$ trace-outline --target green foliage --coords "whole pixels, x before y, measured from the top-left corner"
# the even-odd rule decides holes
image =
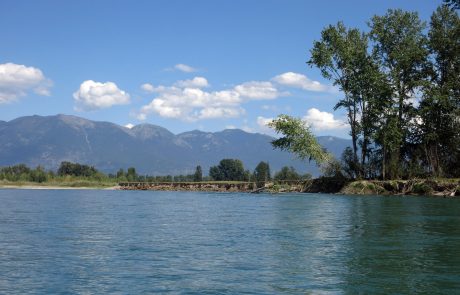
[[[90,177],[94,176],[99,172],[92,166],[91,166],[75,163],[68,162],[64,161],[63,163],[62,161],[57,173],[60,176],[70,175],[77,176]]]
[[[425,154],[425,162],[431,174],[438,177],[443,175],[452,176],[458,175],[458,159],[460,155],[460,123],[458,119],[460,115],[460,21],[458,14],[445,6],[441,6],[432,14],[428,36],[428,42],[432,60],[428,66],[429,82],[425,87],[423,98],[420,104],[419,113],[421,123],[418,130],[420,134],[418,139]]]
[[[244,169],[243,164],[240,160],[236,159],[224,159],[220,161],[219,166],[214,166],[210,168],[209,174],[212,179],[218,181],[242,181],[247,180],[248,176]]]
[[[267,182],[271,180],[270,169],[268,162],[265,162],[261,161],[256,167],[253,174],[253,180],[257,183],[257,187],[261,187]]]
[[[413,185],[412,192],[416,194],[423,195],[429,195],[433,192],[433,188],[428,184],[424,182],[418,182]]]
[[[342,165],[339,160],[333,159],[326,164],[328,165],[324,165],[321,169],[323,173],[323,176],[328,177],[335,178],[344,179],[345,177],[342,172]]]
[[[280,171],[276,172],[274,176],[274,180],[278,182],[307,180],[311,178],[311,174],[306,174],[302,175],[297,172],[294,167],[283,166]]]
[[[425,25],[419,18],[416,12],[407,12],[399,10],[390,10],[383,16],[374,16],[369,24],[371,29],[370,33],[371,39],[375,42],[373,50],[374,56],[381,69],[391,90],[391,95],[386,98],[387,102],[380,105],[382,116],[380,122],[380,142],[383,147],[384,155],[383,159],[386,163],[384,174],[388,174],[389,178],[397,178],[401,176],[399,164],[403,162],[407,148],[406,144],[414,131],[410,123],[416,120],[414,107],[411,100],[424,84],[425,72],[428,57],[427,40],[423,33]]]
[[[138,181],[138,175],[135,168],[133,167],[129,167],[127,171],[126,176],[127,181],[131,182],[136,181]]]
[[[320,40],[314,42],[310,59],[307,63],[320,69],[323,76],[338,86],[345,96],[336,103],[335,109],[342,107],[346,112],[351,131],[352,147],[344,152],[342,159],[344,173],[351,178],[373,178],[377,177],[395,179],[430,175],[455,177],[460,175],[460,63],[460,23],[458,13],[442,4],[432,15],[428,33],[425,23],[421,21],[417,13],[400,10],[388,10],[385,15],[372,17],[369,23],[370,31],[366,33],[354,28],[347,28],[341,23],[328,26],[322,31]],[[446,0],[450,7],[458,7],[458,0]],[[421,104],[414,103],[417,99]]]
[[[456,10],[460,9],[460,0],[444,0],[443,2],[445,3],[447,7],[451,8],[452,10],[454,9],[458,9]]]
[[[35,170],[31,170],[30,173],[30,178],[29,176],[30,181],[39,183],[46,182],[48,177],[46,171],[40,166],[38,166]]]
[[[281,134],[284,136],[272,141],[273,147],[288,151],[293,153],[302,160],[314,160],[319,165],[324,163],[331,159],[331,155],[325,151],[321,145],[317,141],[315,137],[310,130],[310,129],[302,120],[285,115],[281,115],[268,124],[268,126],[274,129],[277,134]]]
[[[78,176],[73,174],[56,174],[52,171],[46,171],[42,166],[38,166],[34,169],[32,169],[23,164],[13,166],[0,168],[0,181],[3,181],[15,183],[25,183],[29,182],[40,183],[51,185],[64,185],[68,186],[77,182],[90,182],[92,186],[98,185],[99,186],[106,186],[107,184],[114,185],[113,181],[110,181],[105,174],[98,172],[91,174],[91,176],[81,175]],[[74,173],[87,174],[81,171],[86,171],[88,166],[83,168],[80,166],[86,166],[77,164],[69,165],[66,163],[61,167],[65,167],[61,171],[69,171],[70,167],[75,168]]]
[[[352,179],[356,179],[358,175],[357,176],[357,171],[361,171],[359,167],[356,167],[359,165],[355,160],[353,153],[353,150],[349,147],[348,147],[343,151],[342,156],[342,163],[341,167],[347,178]]]
[[[330,25],[321,32],[321,40],[314,42],[310,60],[306,63],[318,67],[325,78],[332,80],[334,85],[338,86],[345,96],[338,101],[334,108],[335,110],[340,108],[345,110],[350,128],[350,133],[352,140],[352,158],[353,164],[349,167],[355,169],[352,174],[359,178],[365,177],[366,171],[361,170],[370,152],[369,147],[374,126],[378,113],[374,102],[387,92],[382,82],[384,78],[377,65],[369,53],[368,35],[355,28],[347,28],[340,21],[336,26]],[[358,151],[358,143],[361,147],[361,164],[359,164]]]
[[[196,182],[201,182],[203,179],[202,170],[201,166],[198,165],[196,168],[196,170],[193,176],[193,181]]]
[[[123,169],[121,168],[117,171],[116,178],[118,179],[125,178],[125,174]]]

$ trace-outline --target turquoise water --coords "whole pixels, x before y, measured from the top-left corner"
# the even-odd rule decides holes
[[[230,294],[245,293],[338,294],[439,293],[452,294],[460,292],[460,199],[447,199],[412,197],[373,197],[308,194],[284,195],[219,194],[214,193],[82,190],[0,190],[0,294],[110,293],[129,294],[152,293],[188,293]]]

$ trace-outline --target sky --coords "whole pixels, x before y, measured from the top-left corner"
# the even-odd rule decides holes
[[[0,120],[8,121],[21,116],[68,114],[98,121],[107,121],[129,127],[144,123],[160,125],[177,134],[195,129],[212,132],[230,128],[238,128],[250,132],[273,133],[266,126],[266,122],[282,113],[305,119],[316,135],[331,135],[347,138],[349,131],[343,110],[334,111],[333,107],[342,96],[339,90],[321,76],[320,72],[306,64],[314,41],[319,40],[322,28],[342,20],[346,26],[368,30],[367,21],[374,15],[382,15],[390,8],[417,11],[423,20],[428,21],[431,14],[441,2],[432,0],[402,1],[353,0],[347,1],[244,0],[212,1],[138,1],[104,0],[46,1],[0,0]]]

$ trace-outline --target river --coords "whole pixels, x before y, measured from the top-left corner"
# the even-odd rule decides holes
[[[460,199],[416,197],[351,196],[310,194],[285,194],[281,195],[259,194],[90,190],[14,190],[2,189],[0,193],[0,294],[108,293],[133,294],[147,293],[252,294],[342,294],[437,293],[452,294],[460,290]]]

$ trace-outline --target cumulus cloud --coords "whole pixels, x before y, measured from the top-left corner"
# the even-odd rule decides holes
[[[274,130],[269,127],[268,124],[268,123],[272,122],[274,118],[268,117],[258,116],[256,122],[258,129],[259,132],[264,133],[270,135],[274,135]]]
[[[286,94],[280,93],[277,88],[275,88],[271,82],[261,81],[252,81],[248,82],[238,85],[233,89],[237,92],[242,96],[252,99],[274,99]]]
[[[245,110],[240,107],[206,107],[201,110],[199,114],[198,119],[202,119],[223,118],[231,118],[238,117],[246,112],[245,111]]]
[[[258,116],[257,119],[257,125],[262,128],[268,127],[268,124],[273,121],[273,118],[267,118],[262,116]]]
[[[193,79],[187,80],[182,80],[175,83],[176,86],[184,88],[204,88],[209,86],[207,79],[203,77],[194,77]]]
[[[297,88],[300,88],[304,90],[310,91],[323,92],[330,91],[334,91],[334,88],[324,85],[317,81],[312,80],[302,74],[291,72],[287,72],[280,75],[274,77],[272,80],[277,83],[281,85]]]
[[[50,95],[49,89],[51,86],[52,82],[44,76],[40,69],[12,63],[6,63],[4,64],[0,64],[0,103],[9,103],[14,101],[23,96],[27,95],[30,90],[39,95],[46,96]]]
[[[135,125],[131,123],[129,123],[125,125],[123,126],[129,129],[133,128]]]
[[[77,105],[76,110],[91,110],[107,108],[111,107],[115,105],[122,105],[130,103],[130,95],[124,91],[118,88],[116,84],[112,82],[107,82],[103,83],[89,80],[83,82],[78,90],[72,94]]]
[[[171,118],[175,118],[188,121],[194,121],[202,119],[219,118],[232,118],[241,116],[246,111],[240,106],[248,101],[261,100],[273,100],[283,96],[291,95],[287,92],[283,92],[278,89],[280,85],[298,88],[313,91],[331,91],[332,88],[315,81],[310,80],[304,75],[292,72],[288,72],[277,76],[269,81],[251,81],[245,82],[230,88],[217,91],[208,91],[204,89],[209,87],[208,79],[202,77],[194,77],[193,79],[177,81],[170,86],[159,85],[155,87],[150,84],[145,84],[140,87],[147,92],[156,93],[156,97],[147,105],[143,106],[137,114],[138,120],[145,120],[149,114],[156,114],[162,117]],[[273,109],[269,106],[261,107],[266,110]]]
[[[152,93],[154,92],[154,86],[152,84],[146,83],[141,85],[141,89],[145,91],[145,92]]]
[[[202,89],[209,86],[208,81],[202,77],[196,77],[190,80],[185,80],[179,81],[170,86],[157,86],[150,89],[158,95],[148,104],[142,107],[136,117],[140,120],[145,120],[149,114],[156,114],[162,117],[171,118],[175,118],[187,121],[194,121],[203,119],[222,118],[234,118],[240,116],[246,112],[241,106],[242,103],[252,100],[273,99],[283,95],[276,88],[271,82],[254,81],[243,83],[232,88],[218,91],[206,91]]]
[[[197,69],[194,68],[188,65],[184,64],[176,64],[174,67],[174,69],[187,73],[197,72]]]
[[[307,114],[302,119],[315,130],[319,131],[320,130],[331,130],[344,129],[348,128],[347,123],[341,120],[335,119],[333,113],[323,112],[315,108],[312,108],[307,111]]]

